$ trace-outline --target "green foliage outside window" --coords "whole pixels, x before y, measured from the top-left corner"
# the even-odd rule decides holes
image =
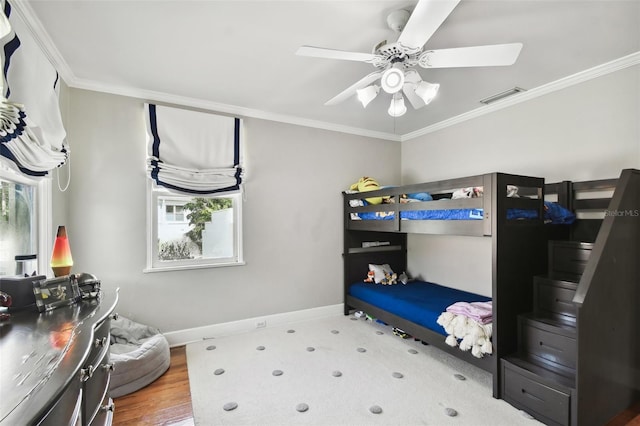
[[[185,204],[184,209],[188,211],[187,218],[191,226],[191,230],[185,234],[189,239],[199,247],[200,251],[202,251],[202,233],[205,228],[205,223],[212,221],[212,212],[214,211],[232,208],[233,204],[233,200],[229,198],[193,198],[190,202]]]
[[[158,259],[164,261],[171,260],[175,260],[192,259],[193,257],[186,241],[173,241],[169,242],[161,242],[159,248]]]

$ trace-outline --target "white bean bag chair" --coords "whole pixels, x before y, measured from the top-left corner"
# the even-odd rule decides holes
[[[121,316],[116,320],[111,321],[111,335],[110,358],[111,362],[114,366],[110,381],[110,397],[116,398],[136,391],[151,383],[159,377],[169,368],[170,360],[170,351],[168,341],[158,330],[148,326],[139,324]]]

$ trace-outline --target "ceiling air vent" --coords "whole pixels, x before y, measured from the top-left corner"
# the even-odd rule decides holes
[[[479,101],[482,103],[487,105],[503,99],[516,94],[520,92],[523,92],[527,90],[519,87],[515,87],[513,88],[505,91],[488,97],[481,100]]]

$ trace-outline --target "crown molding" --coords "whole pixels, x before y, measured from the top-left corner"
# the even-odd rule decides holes
[[[640,51],[574,74],[520,93],[478,108],[407,134],[401,135],[400,140],[407,141],[463,122],[469,120],[545,95],[560,90],[636,65],[640,64]]]
[[[36,41],[69,87],[125,96],[141,99],[152,102],[160,102],[197,108],[246,117],[255,118],[373,138],[401,142],[410,140],[520,103],[629,67],[640,64],[640,51],[631,54],[574,74],[501,100],[464,113],[412,132],[400,135],[354,127],[254,109],[165,93],[111,85],[77,78],[54,44],[29,4],[23,0],[12,0],[13,10],[17,11],[33,34]]]
[[[94,91],[140,99],[150,102],[157,102],[200,109],[237,116],[254,118],[319,129],[338,132],[372,138],[394,141],[400,141],[401,137],[392,133],[380,132],[365,129],[298,117],[284,114],[279,114],[261,110],[221,103],[195,98],[182,96],[161,92],[104,84],[93,81],[75,78],[72,82],[64,81],[68,86],[74,88]]]
[[[42,25],[40,21],[28,2],[21,0],[12,0],[10,3],[12,7],[12,13],[17,13],[31,32],[35,41],[61,77],[66,82],[74,81],[76,77]]]
[[[337,132],[385,140],[400,141],[402,136],[395,134],[342,125],[283,114],[272,113],[265,111],[209,101],[195,98],[173,95],[168,93],[142,90],[133,88],[111,85],[79,78],[75,75],[53,42],[28,2],[21,0],[11,0],[12,8],[23,20],[31,32],[36,42],[64,81],[68,87],[88,90],[136,98],[151,102],[160,102],[208,110],[223,113],[267,120]]]

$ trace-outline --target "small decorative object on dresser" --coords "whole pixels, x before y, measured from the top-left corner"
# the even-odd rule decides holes
[[[58,277],[70,274],[73,261],[65,225],[62,225],[58,227],[57,233],[52,252],[50,265],[55,276]]]
[[[79,300],[80,294],[75,276],[69,275],[56,278],[38,280],[33,282],[33,291],[35,296],[35,300],[38,311],[42,312],[51,310],[63,306],[74,304]]]

